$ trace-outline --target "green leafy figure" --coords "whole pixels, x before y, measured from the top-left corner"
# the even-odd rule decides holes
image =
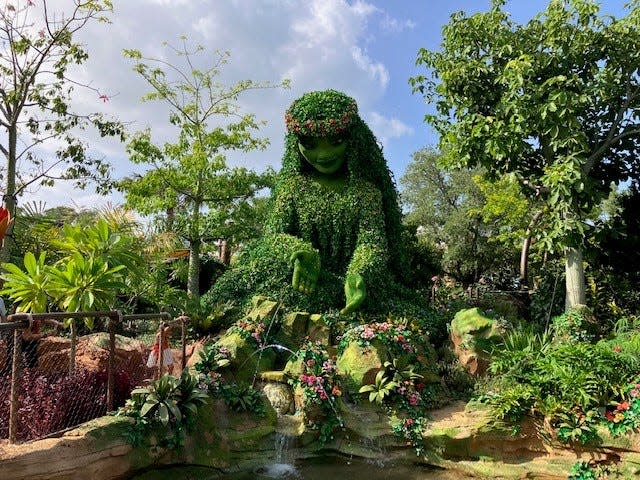
[[[221,278],[205,298],[212,303],[232,299],[248,302],[252,295],[261,294],[280,299],[289,307],[311,311],[338,309],[345,315],[363,309],[368,311],[381,310],[387,299],[383,292],[404,269],[405,263],[401,247],[401,215],[395,186],[380,147],[371,131],[359,116],[355,100],[336,90],[308,92],[294,102],[285,114],[287,130],[283,163],[272,197],[272,207],[263,238],[247,248],[237,261],[235,267]]]

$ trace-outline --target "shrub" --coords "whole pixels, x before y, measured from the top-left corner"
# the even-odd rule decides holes
[[[575,340],[551,341],[549,333],[537,334],[532,331],[520,331],[507,335],[503,345],[494,350],[492,363],[489,369],[492,376],[479,387],[480,400],[490,405],[493,414],[497,420],[516,421],[527,415],[537,418],[545,418],[547,424],[553,426],[559,440],[567,442],[589,442],[595,440],[595,425],[603,420],[598,411],[615,400],[624,401],[620,393],[634,379],[640,363],[640,334],[600,341],[594,344]]]
[[[55,432],[60,431],[106,414],[107,410],[106,399],[107,373],[85,370],[77,370],[71,375],[43,375],[32,369],[25,368],[21,378],[21,388],[19,396],[18,423],[18,439],[26,441],[42,437]],[[132,389],[131,380],[126,372],[116,372],[114,379],[114,407],[123,406]],[[9,402],[10,388],[0,390],[0,437],[7,438],[9,425]],[[5,385],[10,385],[10,378],[8,375],[0,380]]]
[[[170,447],[182,444],[186,433],[194,428],[194,417],[198,407],[206,402],[208,397],[207,393],[199,388],[199,379],[184,369],[179,379],[170,375],[166,375],[155,381],[149,386],[135,389],[131,393],[131,397],[117,414],[133,417],[135,421],[126,435],[132,445],[142,445],[152,431],[160,432],[159,445]]]

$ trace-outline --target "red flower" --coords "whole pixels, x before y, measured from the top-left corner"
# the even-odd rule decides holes
[[[613,347],[613,351],[617,353],[621,352],[621,350],[622,350],[620,345],[617,345]]]
[[[0,242],[4,237],[6,232],[12,220],[10,212],[4,207],[0,207]]]
[[[630,407],[630,405],[628,401],[624,401],[620,403],[619,403],[616,408],[619,411],[625,411],[629,409]]]

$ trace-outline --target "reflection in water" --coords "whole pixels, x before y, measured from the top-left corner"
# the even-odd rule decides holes
[[[294,466],[283,464],[276,464],[258,469],[254,471],[224,475],[220,477],[212,477],[206,480],[255,480],[271,478],[278,478],[296,480],[391,480],[460,480],[467,478],[454,473],[417,466],[390,465],[392,464],[381,465],[378,463],[360,460],[348,460],[341,458],[324,458],[320,461],[310,461]]]

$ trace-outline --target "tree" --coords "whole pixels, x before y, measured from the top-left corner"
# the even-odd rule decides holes
[[[7,3],[0,12],[0,126],[7,135],[0,142],[0,150],[5,158],[5,166],[1,169],[4,182],[4,202],[10,212],[15,213],[17,198],[32,184],[52,185],[58,179],[74,179],[77,186],[84,188],[89,180],[96,180],[102,188],[106,187],[109,176],[109,164],[104,160],[87,155],[86,145],[73,133],[73,129],[83,129],[93,124],[101,135],[123,135],[121,125],[97,113],[82,113],[71,109],[71,95],[74,88],[83,87],[95,91],[96,100],[108,101],[106,95],[69,77],[69,67],[84,63],[88,57],[87,50],[73,39],[74,34],[91,22],[107,20],[104,15],[112,9],[110,0],[74,0],[69,14],[51,12],[46,0],[38,7],[30,0],[25,5],[17,7]],[[45,155],[38,150],[45,142],[59,145],[55,155]],[[5,260],[12,245],[10,241],[2,248]]]
[[[159,146],[153,143],[150,130],[138,132],[126,146],[132,162],[151,167],[146,173],[128,178],[120,183],[128,205],[145,215],[171,212],[173,229],[180,234],[190,249],[187,288],[190,298],[199,299],[200,254],[203,243],[210,239],[227,238],[229,219],[235,223],[235,216],[242,214],[256,193],[270,184],[272,172],[260,174],[242,167],[230,168],[226,165],[226,152],[234,150],[247,151],[264,148],[268,143],[266,139],[254,137],[254,133],[259,127],[254,115],[241,113],[237,100],[239,95],[250,90],[287,85],[283,84],[260,83],[249,80],[240,81],[230,86],[225,86],[215,81],[222,66],[227,63],[228,53],[216,52],[214,65],[203,70],[195,66],[195,55],[203,51],[202,46],[189,50],[183,37],[180,49],[168,45],[172,52],[185,63],[182,67],[161,59],[144,57],[138,50],[126,50],[124,55],[135,61],[134,70],[144,78],[154,90],[142,100],[166,102],[170,107],[169,122],[179,130],[174,142]],[[214,120],[223,123],[216,126],[209,125]]]
[[[403,203],[408,210],[405,221],[409,223],[420,225],[420,237],[443,251],[442,265],[444,272],[466,284],[476,282],[483,276],[489,276],[489,272],[496,272],[501,264],[512,263],[514,250],[512,242],[497,243],[493,240],[498,232],[491,223],[484,220],[483,209],[487,201],[480,187],[482,168],[446,170],[439,165],[442,155],[433,149],[422,149],[413,154],[413,159],[401,179]]]
[[[544,199],[546,228],[541,239],[549,249],[560,249],[565,255],[566,307],[586,302],[582,250],[590,228],[590,215],[596,205],[610,193],[611,184],[618,185],[631,176],[637,177],[640,164],[640,2],[633,0],[627,5],[628,15],[620,19],[599,15],[599,6],[591,0],[552,0],[546,10],[524,25],[515,24],[502,9],[506,0],[495,0],[488,12],[468,16],[462,12],[454,14],[443,30],[442,50],[436,51],[419,50],[418,63],[430,69],[428,74],[414,77],[410,80],[415,90],[422,92],[428,101],[436,100],[436,113],[426,117],[440,135],[440,146],[449,165],[483,165],[493,175],[514,173],[527,194]]]

